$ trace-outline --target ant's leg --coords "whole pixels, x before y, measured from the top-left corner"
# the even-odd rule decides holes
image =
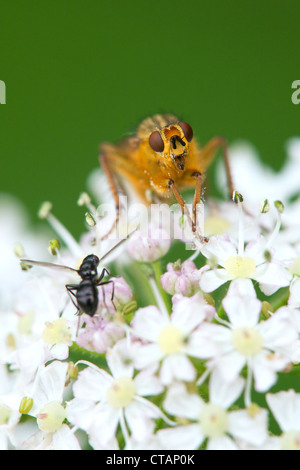
[[[108,280],[110,281],[101,282],[98,284],[97,285],[101,286],[101,287],[108,284],[112,283],[112,288],[111,301],[115,309],[116,310],[117,310],[115,305],[114,302],[115,287],[114,282],[113,280]],[[102,289],[103,295],[103,301],[105,306],[106,306],[105,299],[105,291],[106,290]]]
[[[77,290],[77,286],[75,285],[68,285],[64,286],[66,287],[68,294],[71,300],[75,307],[76,307],[77,311],[74,315],[78,315],[78,318],[76,332],[76,336],[77,338],[78,334],[80,326],[80,310],[81,310],[77,304],[74,300],[73,298],[74,296],[76,300],[76,295],[73,291],[73,290]]]
[[[68,294],[74,306],[76,307],[77,311],[75,315],[79,314],[80,310],[81,310],[77,303],[74,301],[74,297],[77,301],[76,295],[73,291],[73,290],[77,290],[77,285],[67,285],[64,287],[66,287]]]
[[[99,284],[100,286],[101,281],[103,278],[103,277],[107,276],[111,276],[111,275],[107,268],[103,268],[101,273],[99,277],[96,282],[98,286]]]
[[[218,149],[221,148],[222,150],[224,161],[227,179],[228,189],[229,189],[230,197],[232,197],[234,190],[233,182],[231,172],[229,160],[228,145],[226,139],[220,136],[218,136],[211,139],[201,150],[201,159],[204,163],[205,169],[214,157]]]

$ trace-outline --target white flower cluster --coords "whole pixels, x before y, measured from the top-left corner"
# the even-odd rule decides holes
[[[228,450],[300,449],[300,398],[299,375],[300,348],[300,200],[295,175],[300,166],[300,139],[293,139],[289,147],[290,158],[280,177],[268,171],[258,187],[249,191],[261,169],[243,178],[244,166],[234,173],[243,197],[237,192],[235,202],[206,201],[205,233],[210,240],[197,245],[197,251],[184,261],[169,258],[173,242],[164,236],[161,240],[157,235],[164,228],[155,226],[145,234],[138,232],[111,254],[117,267],[135,273],[139,282],[111,276],[112,283],[98,286],[99,305],[96,314],[75,316],[76,309],[65,289],[66,284],[79,284],[78,274],[74,271],[36,266],[21,275],[10,302],[1,302],[0,361],[0,449],[134,449],[179,450],[202,449]],[[52,244],[57,264],[78,268],[84,256],[93,252],[100,257],[113,246],[108,240],[99,242],[97,213],[85,194],[79,203],[89,205],[89,231],[78,243],[52,214],[50,206],[43,206],[43,213],[67,247],[61,250],[56,242]],[[247,168],[253,168],[254,162],[245,150],[237,149],[235,155],[247,157]],[[36,234],[26,238],[26,257],[33,242],[40,243]],[[280,196],[272,198],[268,194],[275,184]],[[169,262],[164,273],[162,269],[161,257]],[[18,246],[15,253],[23,259],[22,248]],[[0,284],[5,283],[5,269]]]

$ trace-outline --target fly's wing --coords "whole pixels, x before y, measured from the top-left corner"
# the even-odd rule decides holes
[[[25,264],[28,265],[34,265],[49,268],[68,270],[72,271],[73,272],[77,272],[78,274],[78,270],[75,269],[67,266],[55,264],[55,263],[46,262],[38,261],[27,259],[20,259],[20,262]]]
[[[145,200],[145,191],[149,185],[147,181],[148,177],[145,178],[145,172],[141,166],[140,149],[140,139],[135,137],[129,137],[114,145],[107,143],[101,144],[99,158],[100,164],[106,176],[117,207],[119,204],[119,194],[123,193],[131,198],[135,195],[138,195],[140,199]]]
[[[136,177],[140,177],[138,170],[135,160],[137,159],[135,157],[138,150],[140,143],[140,139],[133,137],[129,137],[124,139],[115,145],[108,143],[102,143],[100,147],[100,165],[102,156],[106,159],[111,170],[115,174],[121,175],[127,178]]]

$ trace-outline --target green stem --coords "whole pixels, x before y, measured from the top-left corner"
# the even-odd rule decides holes
[[[164,290],[161,285],[161,277],[163,273],[162,272],[161,264],[160,260],[157,260],[151,263],[154,275],[154,278],[162,298],[164,302],[169,313],[171,312],[171,300],[169,295]]]
[[[100,368],[102,368],[106,370],[109,370],[106,362],[105,356],[106,355],[102,353],[98,353],[94,351],[90,351],[79,346],[74,342],[70,347],[69,350],[69,356],[68,360],[73,362],[75,363],[81,360],[85,360],[95,364],[96,365]]]

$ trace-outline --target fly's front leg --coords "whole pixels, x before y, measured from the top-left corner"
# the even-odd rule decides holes
[[[188,221],[190,225],[192,228],[193,232],[195,232],[195,228],[192,220],[191,219],[190,215],[186,206],[185,200],[184,200],[175,184],[174,180],[170,179],[168,183],[169,184],[169,188],[171,189],[178,204],[179,204],[183,215],[187,216]]]
[[[202,176],[200,172],[197,171],[192,174],[193,175],[191,176],[196,178],[196,185],[193,203],[192,209],[193,217],[193,231],[196,231],[197,225],[197,214],[198,204],[200,203],[201,197],[202,179],[201,181]]]
[[[205,169],[213,159],[218,149],[221,148],[222,150],[225,167],[227,179],[228,189],[229,189],[230,197],[232,198],[234,191],[233,181],[231,173],[229,157],[228,146],[226,139],[220,136],[212,138],[201,150],[200,157],[202,164],[203,162]]]

